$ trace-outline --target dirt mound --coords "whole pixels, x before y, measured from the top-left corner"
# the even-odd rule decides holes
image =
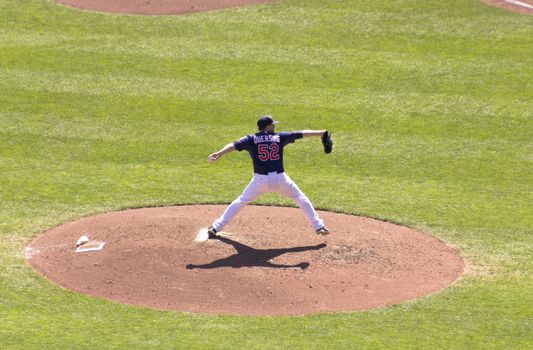
[[[319,211],[332,233],[325,238],[316,235],[300,209],[263,206],[246,206],[225,229],[220,238],[201,242],[195,240],[200,229],[205,228],[224,211],[225,207],[210,204],[127,210],[89,217],[57,227],[42,234],[27,249],[27,258],[35,269],[54,282],[68,289],[124,303],[161,309],[199,313],[245,315],[296,315],[337,311],[353,311],[395,304],[441,290],[461,276],[464,265],[457,251],[438,240],[415,230],[381,221],[349,215]],[[101,251],[76,253],[76,242],[84,233],[92,240],[106,242]]]

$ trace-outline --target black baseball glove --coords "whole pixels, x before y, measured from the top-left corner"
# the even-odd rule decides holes
[[[322,138],[322,143],[324,148],[324,152],[327,154],[331,153],[332,152],[333,144],[333,140],[331,136],[331,133],[327,130],[323,133]]]

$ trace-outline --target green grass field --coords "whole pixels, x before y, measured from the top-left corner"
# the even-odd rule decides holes
[[[73,10],[42,0],[0,0],[0,349],[533,349],[533,17],[486,6],[475,0],[409,0],[383,1],[287,0],[274,4],[180,16],[120,16]],[[77,218],[124,208],[196,203],[230,203],[251,178],[251,163],[246,153],[236,153],[208,166],[207,154],[253,130],[259,113],[273,113],[283,130],[326,128],[334,131],[335,152],[325,157],[318,139],[303,140],[286,150],[286,169],[318,208],[383,219],[424,230],[458,248],[468,265],[464,278],[443,292],[401,305],[358,313],[336,313],[299,317],[226,317],[158,311],[121,305],[64,290],[35,274],[25,261],[24,249],[40,232]],[[266,196],[261,203],[291,205],[282,197]]]

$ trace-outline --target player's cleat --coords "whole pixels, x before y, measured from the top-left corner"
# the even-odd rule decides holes
[[[321,235],[328,235],[330,233],[328,229],[324,226],[321,228],[316,230],[316,234]]]
[[[217,237],[217,233],[216,228],[215,230],[213,226],[209,227],[209,228],[207,232],[208,232],[208,238],[211,239],[215,238]]]

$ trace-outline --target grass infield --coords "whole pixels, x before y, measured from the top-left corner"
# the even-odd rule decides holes
[[[525,349],[533,347],[533,190],[533,16],[515,14],[471,0],[420,0],[376,1],[286,0],[273,4],[179,16],[129,16],[102,14],[65,8],[44,0],[0,0],[0,349],[282,349],[339,348]],[[286,149],[286,169],[318,208],[378,218],[421,229],[457,247],[469,264],[464,278],[443,292],[397,306],[357,313],[337,313],[300,317],[216,317],[129,307],[67,291],[46,281],[27,267],[23,251],[32,238],[47,229],[84,216],[125,208],[192,203],[228,203],[239,193],[252,176],[249,158],[240,152],[209,166],[206,155],[252,130],[259,113],[271,113],[283,122],[279,130],[326,128],[333,131],[336,149],[326,157],[318,140],[308,139]],[[284,198],[267,195],[260,203],[290,205]]]

